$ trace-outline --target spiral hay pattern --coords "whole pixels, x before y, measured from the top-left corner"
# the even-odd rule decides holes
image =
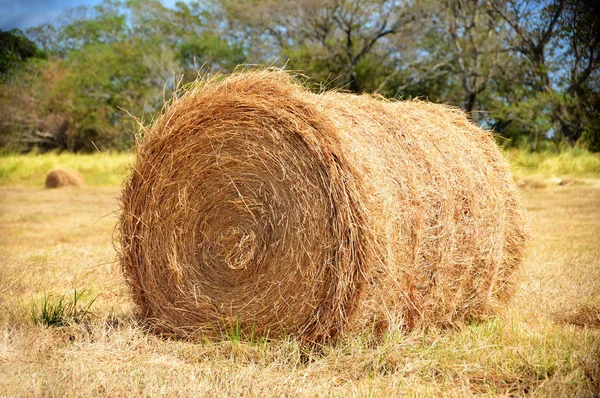
[[[416,101],[388,102],[374,97],[335,93],[311,94],[284,72],[262,71],[233,74],[227,78],[204,82],[174,101],[138,143],[135,167],[122,192],[121,241],[121,265],[142,316],[159,332],[188,338],[216,335],[234,324],[247,333],[259,335],[290,333],[308,341],[324,341],[368,327],[377,332],[426,324],[442,324],[492,313],[511,296],[525,244],[522,216],[509,170],[490,133],[473,126],[458,109]]]

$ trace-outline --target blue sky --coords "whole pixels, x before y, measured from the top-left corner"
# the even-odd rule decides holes
[[[103,0],[0,0],[0,30],[8,30],[16,27],[24,30],[30,27],[37,26],[44,23],[51,23],[57,19],[65,10],[79,6],[94,6]],[[173,7],[177,0],[165,0],[161,2],[168,7]]]

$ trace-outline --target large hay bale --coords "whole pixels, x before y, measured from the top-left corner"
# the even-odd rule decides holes
[[[254,335],[289,333],[310,341],[321,341],[368,327],[377,332],[430,324],[445,324],[491,314],[512,295],[525,244],[524,223],[511,174],[490,133],[470,124],[463,112],[455,108],[418,101],[392,102],[366,95],[358,96],[334,92],[313,94],[294,82],[292,77],[282,72],[265,71],[235,74],[224,79],[205,82],[174,101],[138,143],[136,164],[122,192],[121,241],[121,264],[141,314],[163,333],[191,337],[211,335],[233,324]]]
[[[47,175],[45,181],[45,188],[58,188],[68,186],[79,187],[84,185],[84,178],[82,174],[75,170],[59,169],[61,168],[50,171]]]

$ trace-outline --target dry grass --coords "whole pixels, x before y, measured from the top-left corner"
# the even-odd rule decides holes
[[[116,224],[117,188],[90,188],[56,190],[20,187],[0,187],[0,394],[10,396],[210,396],[218,395],[277,396],[433,396],[464,396],[468,394],[595,397],[600,389],[600,330],[584,321],[600,305],[600,258],[597,238],[600,234],[600,183],[538,189],[525,192],[525,202],[531,215],[533,240],[521,287],[507,311],[487,321],[463,325],[457,328],[388,336],[376,345],[369,337],[358,337],[320,348],[306,349],[293,339],[248,342],[233,330],[218,341],[195,344],[160,338],[142,331],[133,315],[126,287],[120,276],[110,237]],[[88,298],[98,297],[90,309],[93,315],[83,322],[60,327],[49,327],[31,322],[31,302],[39,303],[45,293],[68,294],[83,288],[90,290]]]
[[[279,71],[258,71],[233,74],[225,78],[208,81],[178,97],[150,129],[144,131],[133,172],[123,189],[122,242],[121,262],[141,314],[160,332],[201,339],[235,325],[246,335],[269,336],[291,334],[313,342],[330,341],[340,335],[371,330],[376,334],[426,325],[446,325],[493,315],[512,295],[525,248],[524,220],[509,169],[490,133],[471,124],[460,109],[419,101],[386,101],[377,97],[331,92],[315,95],[293,81],[289,74]]]

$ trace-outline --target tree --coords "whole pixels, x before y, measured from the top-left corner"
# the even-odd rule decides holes
[[[399,0],[305,0],[299,1],[273,0],[265,2],[256,2],[245,0],[222,1],[230,21],[235,20],[237,25],[242,25],[243,29],[272,46],[273,50],[265,52],[273,58],[280,57],[289,69],[300,70],[322,82],[342,77],[332,83],[337,86],[342,86],[355,92],[376,88],[373,77],[382,74],[375,73],[396,49],[390,45],[392,36],[398,36],[411,23],[411,19],[407,2]],[[256,43],[256,39],[249,42]]]
[[[179,74],[184,73],[188,81],[196,77],[195,63],[220,70],[232,70],[244,58],[239,46],[231,45],[216,32],[208,12],[198,4],[178,3],[175,9],[166,8],[157,0],[138,0],[120,1],[106,0],[91,9],[81,7],[65,16],[58,25],[45,25],[28,31],[49,51],[49,62],[25,63],[21,71],[3,85],[0,100],[3,105],[3,145],[18,150],[27,150],[33,147],[45,150],[93,151],[94,147],[105,148],[128,149],[133,143],[133,136],[130,132],[134,123],[129,114],[133,115],[144,123],[147,115],[152,115],[161,109],[164,103],[164,90],[173,90],[179,81]]]
[[[507,68],[511,61],[505,46],[504,21],[496,16],[485,0],[448,0],[437,4],[439,19],[439,24],[434,22],[441,30],[441,37],[445,36],[452,45],[449,51],[451,55],[450,62],[452,73],[456,75],[464,92],[463,107],[470,115],[473,120],[478,120],[478,100],[480,96],[488,87],[491,81],[495,79]]]
[[[587,0],[554,0],[549,3],[541,2],[511,0],[505,3],[492,2],[495,12],[508,23],[513,33],[511,40],[516,56],[520,55],[525,57],[531,66],[537,90],[544,101],[548,101],[552,110],[550,115],[552,122],[556,124],[556,134],[567,139],[571,143],[576,142],[581,136],[587,121],[591,116],[586,112],[584,104],[587,100],[581,96],[586,92],[585,85],[591,75],[597,71],[600,60],[600,28],[597,16],[599,11],[595,2]]]
[[[16,69],[26,60],[30,58],[42,58],[46,57],[45,53],[32,41],[24,35],[24,33],[19,29],[16,28],[8,31],[0,31],[0,75],[4,77]]]
[[[76,151],[93,150],[92,142],[103,148],[128,148],[131,144],[130,119],[125,110],[142,120],[164,106],[163,91],[171,92],[181,80],[191,82],[202,71],[232,72],[240,63],[281,66],[309,75],[319,87],[337,87],[356,92],[374,92],[389,97],[421,97],[462,106],[476,122],[489,125],[516,145],[528,141],[533,149],[550,134],[573,143],[580,140],[591,148],[600,148],[600,99],[600,29],[594,0],[445,0],[216,0],[179,2],[171,9],[157,0],[106,0],[94,8],[78,7],[56,22],[27,30],[27,38],[21,31],[0,32],[2,43],[1,66],[11,72],[3,73],[0,89],[2,146],[9,142],[16,148],[65,149]],[[48,59],[35,58],[48,53]]]

